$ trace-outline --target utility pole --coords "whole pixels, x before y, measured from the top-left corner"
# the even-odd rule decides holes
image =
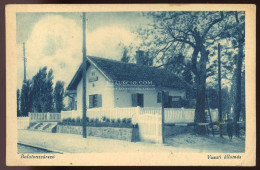
[[[26,80],[26,64],[27,60],[25,54],[25,42],[23,42],[23,52],[24,66],[24,80],[23,80],[25,84]]]
[[[82,97],[83,97],[82,101],[83,109],[83,138],[87,138],[86,116],[87,109],[86,106],[86,25],[85,12],[83,12],[83,49],[82,47],[83,58],[82,69],[83,75],[82,73],[83,81],[83,92]]]
[[[218,44],[218,80],[219,96],[219,108],[218,106],[219,117],[220,127],[219,125],[220,129],[220,137],[223,137],[223,135],[222,132],[223,134],[222,124],[221,124],[223,120],[222,119],[222,101],[221,86],[221,53],[220,55],[221,47],[219,43]]]

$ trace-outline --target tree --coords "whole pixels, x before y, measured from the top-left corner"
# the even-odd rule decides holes
[[[53,107],[53,83],[52,81],[54,77],[53,76],[53,71],[54,70],[50,69],[47,75],[46,81],[45,88],[43,96],[44,96],[43,99],[44,103],[43,101],[43,110],[44,112],[48,112],[52,111]]]
[[[230,92],[227,87],[225,88],[223,88],[222,91],[222,104],[223,112],[223,116],[228,117],[226,116],[230,114],[231,106],[231,96]]]
[[[17,89],[17,116],[20,116],[21,113],[20,108],[21,98],[20,91],[21,90]]]
[[[191,63],[191,70],[195,76],[196,97],[195,122],[198,123],[206,122],[205,111],[205,106],[207,67],[206,67],[212,43],[212,39],[216,36],[222,31],[220,27],[225,21],[224,12],[183,12],[152,12],[148,14],[154,19],[153,28],[148,32],[152,36],[154,35],[153,41],[157,43],[157,51],[153,53],[157,59],[159,55],[159,60],[163,65],[168,60],[167,56],[177,57],[181,54],[186,57],[190,57]],[[205,134],[205,128],[198,126],[197,125],[196,130],[197,133]]]
[[[190,62],[188,62],[186,68],[185,66],[184,70],[182,74],[183,76],[183,80],[185,80],[188,84],[192,86],[194,83],[194,82],[191,69],[190,64],[191,66]]]
[[[235,15],[236,23],[236,28],[235,26],[232,30],[232,36],[234,39],[233,44],[234,42],[234,46],[237,46],[238,50],[238,54],[235,56],[237,56],[236,61],[235,77],[235,88],[236,92],[235,93],[234,112],[235,114],[233,119],[235,123],[239,121],[241,112],[241,82],[242,76],[241,78],[242,69],[242,65],[244,57],[244,52],[245,32],[245,20],[244,11],[239,17],[239,13],[237,12],[235,12],[234,17]],[[239,124],[235,124],[235,129],[234,127],[235,135],[238,136],[239,136]]]
[[[223,28],[223,32],[220,36],[220,38],[224,38],[228,41],[231,42],[231,48],[229,48],[233,51],[228,53],[233,57],[231,58],[232,62],[233,71],[232,85],[233,99],[234,113],[233,120],[235,124],[234,129],[234,134],[239,137],[239,124],[237,124],[240,118],[242,112],[243,104],[243,89],[242,89],[244,85],[242,82],[242,74],[244,67],[244,61],[245,29],[245,12],[241,11],[233,11],[228,13],[228,18],[229,20]]]
[[[19,115],[24,116],[28,116],[28,114],[31,110],[31,107],[33,99],[32,84],[31,80],[26,80],[23,84],[21,91],[21,106],[20,111],[21,109],[21,114]]]
[[[242,73],[241,86],[241,116],[244,121],[246,121],[245,110],[245,69]]]
[[[50,112],[53,108],[53,81],[52,83],[53,77],[53,72],[51,68],[47,74],[47,67],[42,67],[44,68],[40,68],[36,75],[33,78],[33,91],[34,97],[33,104],[33,108],[35,112]]]
[[[62,110],[64,106],[63,102],[64,96],[64,82],[60,81],[57,81],[54,89],[54,97],[55,107],[57,112],[61,112],[61,110]]]
[[[208,103],[211,109],[215,109],[218,108],[218,91],[214,88],[209,88],[208,87],[207,92],[208,102],[210,103]]]

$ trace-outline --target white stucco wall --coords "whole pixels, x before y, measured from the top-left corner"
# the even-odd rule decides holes
[[[115,102],[115,107],[132,107],[132,94],[139,93],[144,94],[144,107],[161,107],[161,103],[157,103],[157,93],[163,90],[166,91],[168,91],[170,96],[180,96],[183,98],[185,98],[185,92],[186,91],[182,90],[167,88],[154,88],[142,90],[139,90],[131,89],[131,87],[125,88],[122,87],[114,90]]]
[[[102,107],[105,108],[110,108],[114,107],[114,92],[113,88],[108,86],[106,78],[93,66],[91,65],[88,69],[86,73],[86,77],[87,77],[86,81],[87,85],[87,91],[86,96],[87,94],[86,100],[87,98],[86,104],[87,102],[87,108],[89,108],[89,95],[97,94],[101,94],[102,96]],[[82,110],[82,95],[83,85],[82,78],[79,84],[78,83],[77,92],[77,110]],[[98,80],[93,82],[89,82],[89,78],[92,70],[94,70],[96,75],[97,77],[98,75]],[[94,88],[93,86],[94,83]]]
[[[102,96],[102,107],[105,108],[109,108],[118,107],[122,108],[127,107],[132,107],[132,94],[134,94],[139,93],[144,94],[144,107],[161,107],[161,103],[157,103],[157,93],[163,90],[168,91],[170,96],[180,96],[184,99],[186,95],[184,90],[173,89],[169,88],[157,88],[153,87],[149,89],[149,88],[144,89],[146,90],[137,90],[132,87],[121,87],[116,87],[114,90],[113,86],[109,85],[106,79],[95,67],[91,65],[88,69],[86,75],[87,79],[87,98],[86,96],[87,102],[87,108],[89,108],[89,95],[97,94],[101,94]],[[82,110],[82,78],[79,84],[78,83],[77,92],[77,110]],[[93,82],[89,82],[89,78],[93,69],[95,72],[96,76],[98,76],[98,80]],[[94,83],[94,88],[93,86]]]

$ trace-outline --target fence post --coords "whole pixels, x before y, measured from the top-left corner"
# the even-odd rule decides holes
[[[100,118],[102,118],[101,113],[101,108],[99,108],[99,121],[101,122],[102,119]]]
[[[181,109],[182,118],[182,122],[185,122],[185,111],[183,107]]]
[[[63,117],[63,111],[61,111],[60,116],[60,120],[62,123]]]
[[[160,143],[164,141],[161,141],[162,137],[161,139],[159,134],[160,134],[159,130],[160,132],[160,114],[155,114],[155,123],[156,133],[157,139],[157,143]]]
[[[141,111],[140,106],[137,106],[136,111],[136,116],[137,114],[136,118],[137,116],[137,121],[139,124],[139,118],[141,114]]]
[[[139,115],[140,113],[140,106],[137,106],[136,109],[136,114]]]
[[[50,120],[50,115],[48,111],[47,114],[47,120]]]
[[[136,116],[136,121],[139,125],[139,121],[140,111],[140,106],[137,106],[136,109],[136,114],[135,112]]]
[[[118,118],[118,107],[116,107],[116,113],[115,122]]]
[[[165,140],[164,137],[164,111],[165,97],[164,91],[162,91],[162,103],[161,101],[162,105],[161,110],[161,114],[162,118],[161,116],[162,130],[162,143],[163,145]]]

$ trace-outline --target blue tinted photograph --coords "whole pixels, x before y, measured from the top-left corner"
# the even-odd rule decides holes
[[[245,11],[187,11],[89,12],[16,12],[17,90],[17,152],[24,158],[32,156],[31,153],[47,154],[84,153],[115,153],[144,152],[153,153],[157,152],[184,153],[209,153],[206,159],[241,159],[240,153],[245,153],[246,122],[245,91]],[[229,153],[219,155],[213,153]]]

